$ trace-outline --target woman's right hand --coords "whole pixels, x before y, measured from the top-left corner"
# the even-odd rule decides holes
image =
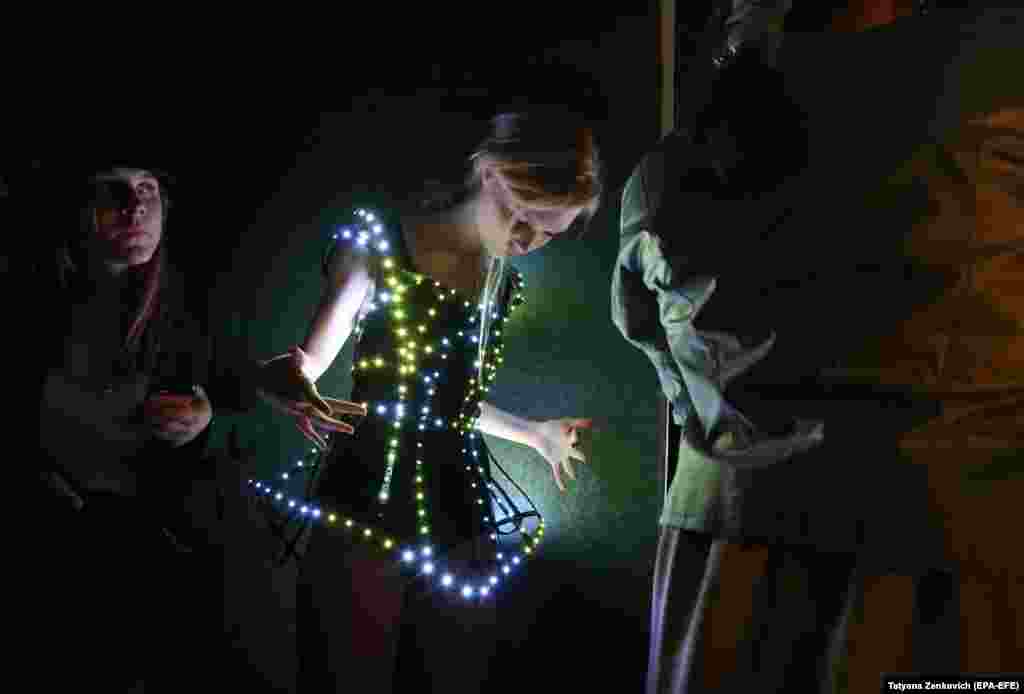
[[[350,434],[354,433],[354,428],[349,424],[335,417],[344,414],[366,416],[366,407],[361,404],[321,396],[312,380],[305,374],[303,367],[308,358],[301,348],[294,346],[288,352],[261,363],[258,378],[258,391],[261,397],[277,410],[292,417],[301,433],[321,449],[326,449],[327,443],[317,428]]]

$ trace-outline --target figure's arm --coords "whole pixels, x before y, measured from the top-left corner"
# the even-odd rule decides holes
[[[522,418],[502,410],[486,402],[480,402],[481,414],[477,421],[478,429],[484,433],[532,448],[537,448],[537,426],[539,422]]]
[[[668,138],[661,148],[646,156],[629,180],[623,194],[621,225],[623,239],[612,284],[613,320],[625,338],[644,352],[656,370],[665,395],[672,404],[675,419],[681,425],[692,415],[697,417],[707,438],[719,428],[720,421],[727,416],[747,423],[725,400],[724,389],[728,382],[762,358],[771,347],[771,341],[747,351],[730,335],[699,331],[693,321],[716,289],[715,276],[688,273],[681,260],[667,257],[654,227],[671,158],[700,157],[700,151]],[[659,232],[684,234],[685,228]]]
[[[262,363],[257,374],[257,392],[275,408],[294,417],[299,430],[311,441],[324,449],[327,444],[315,427],[352,434],[355,430],[351,425],[337,418],[339,414],[365,415],[365,407],[351,402],[321,397],[314,384],[331,365],[355,329],[359,312],[373,285],[370,259],[359,251],[345,252],[335,249],[324,269],[327,284],[302,345]]]
[[[774,335],[760,345],[747,349],[733,335],[698,330],[693,322],[716,288],[716,277],[687,272],[680,259],[667,257],[653,227],[660,193],[664,188],[665,152],[659,151],[647,156],[634,173],[624,192],[622,211],[623,240],[613,280],[612,295],[613,319],[626,339],[646,353],[656,370],[677,422],[690,432],[702,430],[703,441],[694,442],[727,463],[739,467],[759,467],[786,460],[795,453],[820,443],[824,432],[818,422],[796,421],[792,434],[778,438],[763,438],[752,423],[725,399],[725,389],[729,382],[764,358],[774,344]],[[690,415],[697,417],[700,427],[689,421]],[[660,233],[686,233],[681,228]],[[675,156],[687,156],[686,151],[674,151]]]
[[[326,275],[327,284],[301,347],[307,357],[303,366],[303,373],[314,383],[329,368],[353,332],[359,312],[373,284],[369,259],[366,254],[334,252],[328,265]]]

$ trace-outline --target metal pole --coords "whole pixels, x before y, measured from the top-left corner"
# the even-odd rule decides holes
[[[675,0],[659,0],[658,50],[659,80],[659,130],[662,137],[668,134],[675,126],[676,94],[676,7]],[[658,465],[659,480],[663,496],[667,496],[674,468],[675,455],[671,448],[671,405],[660,390],[657,395]]]

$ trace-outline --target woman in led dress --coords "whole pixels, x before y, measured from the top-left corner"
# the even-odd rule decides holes
[[[564,491],[560,471],[572,476],[570,459],[585,460],[576,447],[587,419],[528,421],[487,404],[486,393],[501,360],[503,323],[522,298],[522,277],[506,266],[506,257],[531,253],[592,215],[601,199],[601,170],[592,134],[567,116],[504,114],[492,120],[492,132],[475,150],[466,182],[440,202],[411,206],[392,216],[383,210],[359,209],[336,232],[322,266],[328,283],[303,344],[263,364],[261,393],[276,407],[294,417],[298,428],[321,449],[308,499],[295,501],[271,485],[257,483],[259,493],[302,508],[288,509],[313,521],[314,533],[301,566],[302,614],[316,622],[299,627],[316,635],[308,644],[300,632],[300,681],[318,684],[357,680],[388,689],[404,589],[398,559],[440,586],[472,599],[484,599],[538,542],[544,527],[521,528],[523,517],[492,478],[486,444],[475,430],[532,447],[550,464],[556,484]],[[353,334],[357,340],[351,401],[320,397],[314,385]],[[515,529],[523,531],[522,553],[502,552],[498,536]],[[492,510],[495,506],[508,514],[504,527]],[[339,545],[326,538],[350,538],[353,544]],[[328,441],[324,432],[352,434]]]

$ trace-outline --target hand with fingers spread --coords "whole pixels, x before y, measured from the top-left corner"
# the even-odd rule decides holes
[[[534,432],[534,447],[545,459],[551,467],[554,480],[560,491],[565,492],[565,487],[560,475],[563,469],[570,479],[576,479],[572,467],[572,459],[586,463],[586,458],[579,448],[581,443],[580,433],[581,429],[591,429],[592,419],[568,418],[537,422]]]
[[[303,368],[308,358],[300,347],[294,346],[286,353],[262,362],[258,378],[258,391],[261,397],[279,411],[293,417],[300,432],[309,440],[321,449],[326,449],[328,443],[318,429],[354,434],[354,427],[336,417],[343,414],[366,416],[366,407],[362,404],[321,396],[314,383],[306,374]]]

